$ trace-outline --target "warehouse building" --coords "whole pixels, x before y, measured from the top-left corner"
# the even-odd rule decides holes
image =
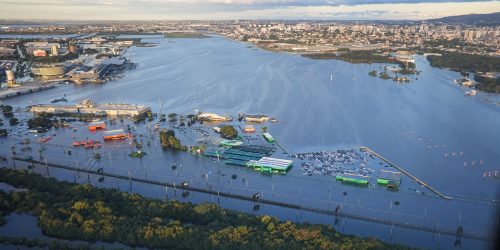
[[[259,160],[251,160],[247,162],[247,166],[265,173],[271,173],[275,172],[280,173],[285,173],[293,166],[293,162],[292,160],[280,159],[267,157],[263,157]]]

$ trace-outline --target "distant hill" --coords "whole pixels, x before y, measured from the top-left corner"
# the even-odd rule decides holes
[[[426,20],[433,23],[456,24],[474,25],[481,26],[495,26],[500,25],[500,11],[495,13],[487,14],[474,14],[455,16],[450,16],[437,19],[432,19]]]

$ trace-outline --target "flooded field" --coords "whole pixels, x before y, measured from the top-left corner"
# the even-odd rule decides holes
[[[13,136],[0,139],[2,155],[11,155],[13,145],[18,157],[30,156],[34,159],[80,167],[82,173],[38,166],[33,171],[67,180],[129,190],[150,196],[196,202],[206,201],[217,202],[217,197],[192,192],[185,196],[179,191],[109,178],[99,181],[99,176],[85,174],[84,169],[102,169],[107,172],[173,183],[189,182],[190,186],[246,195],[261,194],[266,198],[311,207],[334,210],[338,206],[349,212],[428,227],[444,228],[452,232],[461,224],[468,233],[490,239],[497,222],[499,179],[484,177],[484,172],[499,170],[500,109],[483,101],[484,94],[466,98],[462,91],[451,83],[458,73],[432,68],[423,57],[417,57],[417,68],[422,71],[418,80],[404,85],[369,77],[368,72],[386,65],[380,64],[363,64],[355,65],[333,60],[314,60],[288,54],[279,54],[248,48],[243,44],[215,37],[208,39],[186,39],[170,41],[159,38],[145,39],[160,45],[152,48],[131,48],[127,53],[139,66],[134,70],[126,72],[124,78],[101,85],[65,85],[32,95],[6,99],[4,103],[18,107],[48,102],[65,94],[70,104],[89,98],[99,103],[108,102],[150,105],[154,112],[175,113],[188,115],[197,110],[235,116],[239,113],[268,114],[277,118],[277,122],[256,125],[257,133],[243,137],[245,144],[276,147],[272,157],[294,160],[293,167],[285,174],[264,174],[249,168],[224,164],[224,160],[162,149],[159,143],[158,132],[152,129],[157,121],[136,123],[128,120],[111,122],[107,119],[107,129],[127,129],[128,125],[138,141],[143,143],[146,156],[134,159],[127,155],[133,150],[128,140],[106,143],[98,150],[103,157],[96,159],[94,150],[70,147],[75,140],[102,140],[102,133],[88,131],[86,122],[72,122],[69,128],[52,129],[42,136],[53,136],[43,145],[37,142],[39,135],[27,133],[26,124],[29,114],[23,112],[15,113],[24,124],[12,129]],[[250,202],[222,198],[219,202],[224,207],[260,214],[267,213],[280,218],[336,225],[342,232],[379,237],[384,240],[428,247],[453,248],[454,237],[444,236],[440,238],[428,232],[413,233],[410,238],[406,229],[351,219],[336,221],[333,217],[264,205],[256,211]],[[376,183],[381,170],[395,171],[380,160],[358,150],[361,146],[367,146],[453,199],[448,201],[438,197],[414,181],[402,175],[401,186],[396,192]],[[200,139],[216,148],[217,135],[212,132],[213,124],[196,124],[189,128],[177,128],[165,121],[160,127],[173,129],[183,145],[195,145]],[[350,185],[336,179],[337,175],[346,173],[371,177],[368,185]],[[488,241],[464,239],[461,245],[465,248],[488,247]],[[284,149],[265,141],[260,133],[264,125]],[[30,150],[20,143],[30,137]],[[236,128],[247,123],[232,121]],[[424,244],[416,235],[428,240]]]

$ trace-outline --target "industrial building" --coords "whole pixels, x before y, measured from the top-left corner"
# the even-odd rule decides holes
[[[335,180],[342,181],[342,183],[360,185],[368,185],[369,181],[369,176],[358,175],[350,174],[344,174],[340,175],[337,175]]]
[[[269,116],[263,115],[245,115],[245,121],[248,122],[256,122],[261,123],[269,120],[270,118]]]
[[[106,124],[104,122],[100,121],[98,122],[93,122],[90,124],[89,124],[88,128],[90,131],[94,131],[102,129],[105,129],[106,128]]]
[[[247,167],[250,167],[260,171],[263,172],[269,173],[276,172],[286,173],[293,165],[293,161],[292,160],[280,159],[267,157],[263,157],[259,160],[251,160],[246,163]]]
[[[122,58],[112,57],[114,58],[107,58],[93,59],[87,62],[82,66],[76,68],[67,73],[68,77],[77,83],[94,82],[100,82],[107,72],[114,67],[119,68],[125,66],[126,60]]]
[[[214,113],[200,113],[198,116],[198,120],[205,121],[228,121],[231,119]]]
[[[104,134],[103,137],[104,141],[121,140],[128,138],[130,136],[126,133],[125,133],[123,129],[121,129],[117,130],[105,131],[102,133]]]
[[[143,115],[150,110],[150,108],[142,105],[118,104],[106,103],[108,104],[97,104],[87,99],[76,105],[49,105],[43,104],[31,106],[31,112],[36,113],[64,114],[92,114],[100,116],[130,116],[134,117]]]
[[[272,135],[267,132],[263,133],[262,135],[266,141],[270,143],[274,143],[275,141],[274,137],[270,136]]]
[[[33,53],[33,55],[36,57],[45,57],[47,54],[48,53],[44,50],[36,49],[38,50],[34,50]]]
[[[219,144],[224,147],[234,147],[239,146],[243,144],[243,142],[239,140],[221,140]]]
[[[243,132],[246,133],[255,133],[256,131],[255,127],[251,125],[246,125],[245,127],[244,125]]]
[[[61,64],[56,64],[52,65],[44,65],[36,66],[32,68],[32,72],[34,75],[43,77],[47,78],[56,77],[60,77],[64,75],[65,73],[65,66]]]
[[[48,52],[51,52],[51,54],[57,53],[58,55],[58,48],[60,47],[59,43],[51,43],[44,41],[31,41],[33,42],[28,42],[24,43],[24,45],[26,49],[27,54],[35,56],[46,56]]]
[[[377,180],[377,184],[384,186],[386,186],[389,188],[393,188],[397,189],[400,187],[402,178],[401,173],[402,172],[397,172],[384,170],[380,170]]]

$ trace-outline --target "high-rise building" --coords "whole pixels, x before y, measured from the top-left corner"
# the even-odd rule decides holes
[[[56,45],[52,45],[51,48],[51,55],[54,56],[58,56],[59,54],[58,46]]]
[[[14,72],[10,69],[8,69],[7,71],[6,69],[7,82],[7,86],[10,87],[14,87],[16,85]]]

